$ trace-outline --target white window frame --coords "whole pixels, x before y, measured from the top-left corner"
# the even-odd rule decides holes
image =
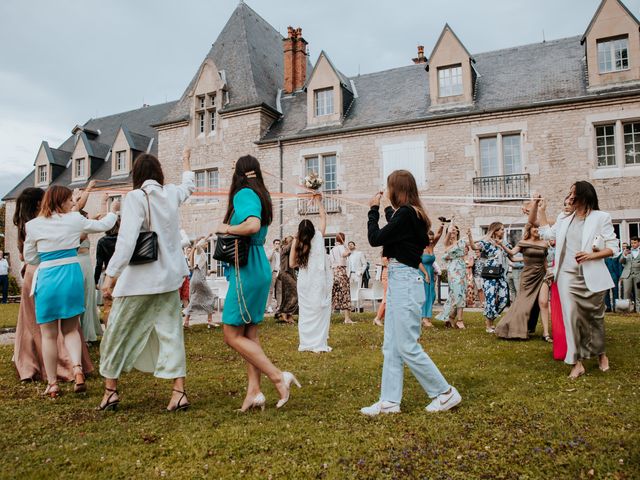
[[[196,188],[207,189],[211,189],[216,190],[220,188],[219,181],[219,168],[210,168],[206,169],[194,170],[195,176],[195,182]],[[191,202],[196,203],[200,203],[215,202],[219,201],[214,197],[210,197],[206,196],[198,198],[193,196]],[[211,185],[211,179],[214,172],[216,173],[216,181],[214,185]]]
[[[517,175],[525,173],[524,168],[523,146],[524,142],[522,131],[506,131],[488,135],[484,134],[477,137],[477,152],[479,177],[503,176],[508,175]],[[519,168],[506,174],[505,161],[505,138],[519,137]],[[497,173],[489,175],[483,169],[483,140],[488,140],[495,139],[495,152],[497,164]]]
[[[596,44],[597,52],[598,69],[600,74],[604,74],[629,70],[629,40],[628,36],[597,40]],[[617,62],[620,62],[620,67],[617,66]],[[621,57],[618,60],[617,56]]]
[[[464,92],[462,68],[462,64],[457,64],[455,65],[447,66],[438,68],[438,96],[442,98],[462,95]]]
[[[126,171],[127,158],[126,157],[126,150],[123,150],[115,152],[115,172],[122,172]]]
[[[622,126],[624,161],[624,166],[640,166],[640,120],[635,121],[622,122]],[[627,133],[627,127],[630,127],[631,132]],[[627,161],[631,155],[632,162]],[[629,142],[629,135],[631,139]]]
[[[46,184],[48,181],[48,166],[46,165],[39,165],[38,168],[38,184]]]
[[[328,255],[330,254],[330,250],[336,245],[336,236],[334,233],[333,235],[329,234],[330,235],[326,235],[323,237],[326,254]]]
[[[333,86],[328,88],[318,89],[314,90],[314,104],[315,116],[318,117],[332,115],[334,112],[334,90]]]
[[[601,124],[595,125],[594,126],[595,154],[596,166],[599,169],[614,168],[618,167],[616,142],[617,126],[615,122],[609,122]],[[600,156],[599,152],[601,148],[604,149],[604,155],[603,157],[606,163],[600,165]],[[599,137],[604,139],[603,145],[598,145]],[[606,129],[610,128],[613,130],[613,134],[607,134]],[[599,136],[598,131],[600,130],[604,130],[604,135]],[[613,154],[608,153],[608,148],[613,148]],[[612,158],[613,163],[609,163],[608,158]]]
[[[74,161],[74,168],[75,178],[80,178],[78,179],[86,178],[86,157],[79,157],[81,158],[76,158]],[[80,172],[79,173],[79,169],[80,165],[82,167]]]
[[[323,184],[320,191],[334,192],[339,190],[338,167],[338,157],[337,153],[331,152],[329,153],[324,153],[315,155],[305,156],[303,159],[303,166],[304,176],[308,175],[313,172],[317,173],[323,180]],[[327,164],[326,159],[329,159],[332,158],[334,163],[334,167],[332,175],[334,176],[332,183],[331,188],[328,188],[327,173]],[[317,166],[317,170],[309,168],[309,162],[315,162]]]

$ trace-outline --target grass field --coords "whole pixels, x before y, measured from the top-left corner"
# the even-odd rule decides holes
[[[163,411],[170,392],[170,384],[136,372],[124,376],[120,386],[122,405],[117,413],[94,412],[103,391],[97,374],[89,377],[87,396],[74,396],[69,385],[64,386],[65,395],[54,402],[38,396],[44,385],[17,383],[11,361],[12,347],[0,347],[0,478],[337,478],[455,478],[466,479],[611,478],[640,478],[640,366],[637,355],[640,344],[639,316],[607,316],[607,338],[612,370],[605,374],[589,363],[588,374],[574,382],[567,379],[568,367],[551,359],[551,346],[537,338],[527,342],[502,342],[484,333],[480,314],[465,314],[469,329],[462,331],[435,328],[423,333],[422,342],[448,380],[461,391],[463,402],[457,410],[441,414],[428,414],[423,410],[428,401],[413,377],[407,371],[402,414],[372,419],[359,415],[359,408],[376,400],[379,392],[382,330],[363,320],[356,325],[332,324],[330,343],[335,350],[328,354],[297,353],[297,328],[268,322],[261,330],[265,349],[278,366],[293,371],[303,383],[282,411],[275,411],[276,393],[266,381],[263,390],[270,404],[265,412],[235,413],[243,398],[244,368],[237,355],[223,344],[221,331],[197,326],[186,334],[188,361],[188,390],[193,408],[184,414],[168,414]],[[2,308],[0,318],[11,310]]]

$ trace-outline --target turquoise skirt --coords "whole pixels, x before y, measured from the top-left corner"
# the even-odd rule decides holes
[[[69,264],[42,268],[38,270],[37,282],[34,292],[36,319],[37,324],[47,323],[56,320],[74,317],[85,312],[84,289],[84,280],[80,263]],[[70,249],[51,252],[38,253],[42,262],[77,256],[77,249]]]
[[[262,240],[252,240],[249,250],[248,264],[239,269],[241,285],[241,291],[237,282],[236,270],[234,266],[229,267],[229,286],[223,309],[222,322],[227,325],[240,326],[247,324],[258,324],[263,321],[271,280],[271,268],[263,247]]]

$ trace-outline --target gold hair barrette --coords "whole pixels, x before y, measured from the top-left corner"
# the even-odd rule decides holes
[[[245,174],[246,177],[249,178],[256,178],[256,174],[255,171],[247,171]]]

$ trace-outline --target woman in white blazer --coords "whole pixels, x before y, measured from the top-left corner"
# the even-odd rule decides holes
[[[605,351],[604,315],[605,310],[604,299],[606,292],[614,286],[603,259],[616,255],[619,249],[610,214],[599,210],[597,194],[593,185],[585,181],[578,181],[571,186],[567,202],[574,207],[573,213],[565,216],[559,216],[555,224],[550,226],[547,218],[545,202],[538,197],[533,203],[529,218],[530,223],[541,225],[540,234],[547,240],[556,240],[556,245],[554,274],[558,285],[567,340],[567,352],[564,362],[574,365],[569,378],[577,378],[585,373],[583,361],[595,356],[599,357],[599,366],[602,371],[609,370],[609,363]]]
[[[107,298],[113,295],[114,301],[101,345],[100,373],[105,379],[105,393],[98,410],[116,409],[119,403],[117,381],[122,372],[129,372],[132,368],[152,373],[158,378],[173,379],[173,392],[167,408],[169,411],[184,410],[189,406],[184,387],[186,372],[186,357],[183,336],[180,300],[178,290],[188,272],[181,246],[179,206],[195,191],[194,173],[190,171],[190,151],[186,150],[183,157],[182,185],[164,184],[164,177],[160,163],[154,155],[142,154],[135,160],[132,171],[133,190],[124,198],[121,222],[115,250],[107,268],[102,290]],[[158,259],[150,263],[129,265],[140,231],[155,231],[158,238]],[[117,282],[112,292],[112,285],[117,277]]]

